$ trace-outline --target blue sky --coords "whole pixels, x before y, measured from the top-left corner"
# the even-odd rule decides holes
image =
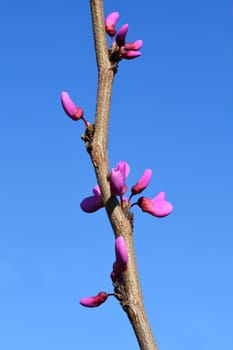
[[[161,220],[152,217],[135,208],[135,245],[145,304],[160,350],[232,349],[233,284],[232,280],[233,258],[232,250],[233,242],[232,204],[233,190],[232,141],[233,77],[233,48],[232,1],[183,0],[171,1],[105,1],[105,12],[120,11],[119,26],[129,22],[128,41],[143,39],[142,57],[121,63],[114,82],[109,139],[109,157],[112,168],[121,159],[126,159],[132,168],[127,182],[129,187],[136,182],[146,168],[153,169],[153,177],[145,195],[151,197],[163,190],[174,206],[173,215]],[[33,3],[27,0],[19,2],[10,0],[1,4],[0,18],[1,64],[0,97],[1,101],[0,154],[1,158],[0,193],[0,348],[5,350],[72,349],[137,349],[137,344],[129,323],[115,300],[110,299],[96,310],[79,307],[79,298],[103,291],[112,291],[109,275],[114,257],[114,238],[103,210],[89,216],[79,210],[79,204],[96,183],[90,161],[80,137],[84,125],[70,121],[64,114],[60,104],[60,92],[65,89],[84,110],[86,117],[93,121],[95,106],[97,75],[88,1],[45,1]]]

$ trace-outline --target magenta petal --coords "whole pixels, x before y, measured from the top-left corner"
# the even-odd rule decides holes
[[[130,171],[130,167],[128,163],[125,161],[122,160],[118,162],[116,166],[117,169],[120,170],[123,175],[123,176],[125,180],[128,176]]]
[[[123,283],[123,278],[122,273],[127,269],[128,259],[128,254],[125,240],[124,240],[123,236],[119,236],[115,241],[115,248],[116,260],[113,264],[113,270],[110,276],[114,284],[117,280],[118,283]]]
[[[117,12],[113,12],[111,13],[106,17],[105,22],[107,24],[113,24],[115,25],[119,17],[119,13]]]
[[[103,207],[103,203],[101,194],[100,189],[98,185],[96,185],[93,189],[92,191],[94,195],[95,196],[91,196],[84,199],[83,200],[80,204],[81,209],[87,213],[92,213]]]
[[[155,216],[159,217],[163,217],[168,215],[172,212],[173,208],[172,204],[166,200],[165,199],[165,194],[164,192],[160,192],[152,201],[153,205],[153,212]]]
[[[106,17],[105,22],[105,27],[106,31],[110,36],[114,36],[116,33],[116,31],[115,26],[117,21],[119,17],[119,13],[117,12],[113,12],[111,13]]]
[[[83,200],[80,204],[81,209],[85,212],[88,213],[92,213],[98,210],[103,207],[103,205],[102,200],[100,200],[95,196],[91,196],[84,199]]]
[[[129,173],[130,169],[128,163],[122,160],[117,163],[116,167],[111,170],[110,177],[110,189],[112,194],[115,195],[122,195],[127,191],[127,187],[126,186],[125,181]]]
[[[74,120],[78,120],[82,118],[83,116],[83,110],[79,107],[77,107],[71,99],[68,93],[64,91],[63,91],[61,95],[61,102],[64,110],[69,117]]]
[[[152,170],[150,169],[146,169],[142,176],[139,180],[131,189],[131,191],[133,195],[141,193],[148,185],[149,184],[152,173]]]
[[[173,208],[173,207],[170,202],[166,201],[165,198],[165,194],[164,192],[160,192],[152,201],[151,199],[144,197],[140,197],[138,201],[138,204],[142,210],[143,211],[157,217],[164,217],[168,215],[172,212]]]
[[[117,168],[113,168],[110,175],[110,190],[113,195],[122,195],[124,191],[125,184],[125,180],[123,175],[121,171],[116,169]]]
[[[119,47],[123,47],[125,44],[125,39],[128,29],[128,24],[124,24],[117,33],[116,38],[116,42]]]
[[[63,91],[61,95],[61,102],[64,109],[66,113],[70,116],[72,116],[77,107],[76,106],[72,100],[71,99],[68,93],[64,91]]]
[[[108,294],[104,292],[101,292],[96,295],[97,296],[90,297],[86,297],[81,299],[80,302],[81,305],[87,307],[97,307],[106,301],[108,297]]]
[[[133,50],[133,51],[141,49],[143,42],[142,40],[138,40],[136,41],[131,43],[127,43],[124,45],[124,49],[127,50]]]
[[[127,250],[126,243],[123,236],[120,236],[116,239],[115,244],[116,261],[116,265],[117,264],[124,266],[127,265],[128,261],[128,254]]]
[[[137,51],[126,51],[122,54],[122,58],[127,59],[133,59],[138,57],[141,56],[141,52]]]
[[[96,185],[93,189],[92,191],[95,196],[101,198],[102,198],[101,193],[99,186],[100,185]]]

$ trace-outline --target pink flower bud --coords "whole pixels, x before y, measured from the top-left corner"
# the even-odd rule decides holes
[[[114,264],[113,265],[113,270],[117,276],[119,275],[126,270],[128,261],[128,254],[126,244],[123,236],[120,236],[116,239],[115,244],[115,248],[116,260]]]
[[[98,185],[97,185],[93,188],[93,192],[94,196],[91,196],[84,199],[83,200],[80,204],[81,209],[85,212],[88,213],[92,213],[103,207],[103,203],[101,193]]]
[[[110,189],[112,194],[115,195],[122,195],[123,193],[124,188],[125,184],[125,180],[122,173],[117,169],[115,168],[111,170],[110,177]]]
[[[120,170],[122,173],[125,179],[128,177],[130,171],[130,167],[128,163],[125,161],[122,160],[118,162],[116,166],[116,168]]]
[[[116,38],[116,42],[119,47],[121,47],[125,45],[125,39],[128,29],[128,24],[124,24],[119,30],[117,33]]]
[[[106,301],[108,297],[108,294],[105,292],[100,292],[95,296],[82,298],[80,301],[80,304],[86,307],[97,307]]]
[[[126,51],[122,54],[122,58],[127,59],[133,59],[138,57],[141,56],[141,52],[137,51],[134,51],[130,50],[132,51]]]
[[[110,175],[110,189],[112,194],[115,195],[122,195],[126,192],[127,188],[125,184],[125,181],[129,173],[130,169],[129,164],[124,161],[120,161],[115,168],[112,169]]]
[[[136,41],[131,43],[127,43],[124,45],[124,49],[127,50],[131,50],[135,51],[140,49],[142,46],[143,42],[142,40],[138,40]]]
[[[119,17],[119,13],[117,12],[113,12],[109,14],[106,18],[105,23],[105,27],[106,31],[111,37],[115,35],[116,33],[116,31],[115,26],[117,21]]]
[[[123,236],[120,236],[116,238],[115,243],[115,249],[116,259],[116,263],[120,265],[127,265],[128,261],[128,254],[125,240]]]
[[[151,199],[144,197],[140,197],[137,203],[142,210],[143,211],[157,217],[164,217],[168,215],[172,212],[173,208],[172,204],[169,202],[165,200],[165,194],[164,192],[160,192],[155,198],[151,200]]]
[[[64,110],[69,117],[75,121],[83,118],[83,110],[79,107],[77,107],[71,99],[68,93],[64,91],[63,91],[61,95],[61,102]]]
[[[119,236],[115,241],[115,248],[116,260],[113,264],[113,270],[110,275],[111,279],[114,284],[117,283],[121,284],[125,282],[124,281],[122,274],[127,269],[128,259],[128,254],[126,244],[124,239],[123,236]]]
[[[152,170],[150,169],[146,169],[139,181],[131,188],[131,191],[133,195],[141,193],[148,185],[152,174]]]

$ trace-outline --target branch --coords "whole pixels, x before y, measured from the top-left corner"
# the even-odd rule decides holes
[[[110,106],[114,74],[109,57],[106,39],[104,20],[103,4],[102,0],[90,0],[92,19],[94,37],[98,70],[98,86],[94,135],[89,150],[90,155],[95,171],[98,183],[102,194],[104,205],[106,209],[108,217],[116,237],[123,236],[126,242],[129,258],[127,269],[123,274],[125,284],[116,290],[119,300],[131,323],[138,341],[141,350],[158,350],[144,309],[141,289],[138,276],[134,251],[132,223],[128,216],[124,213],[115,196],[111,196],[108,178],[109,172],[109,164],[107,151],[108,137],[108,130]]]

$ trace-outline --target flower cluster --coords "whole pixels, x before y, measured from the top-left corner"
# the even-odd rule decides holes
[[[111,170],[109,178],[110,184],[110,190],[112,195],[119,196],[121,201],[122,206],[126,203],[128,207],[131,207],[137,205],[141,208],[143,212],[146,212],[156,217],[164,217],[168,215],[172,212],[173,208],[172,204],[166,200],[164,192],[160,192],[152,199],[143,196],[138,199],[137,202],[131,204],[131,200],[133,196],[137,195],[144,191],[149,184],[152,173],[152,169],[146,169],[141,177],[136,184],[131,187],[131,193],[128,199],[122,196],[127,192],[126,180],[128,176],[130,171],[130,167],[127,162],[123,160],[117,163],[116,167]],[[93,192],[94,195],[86,198],[82,201],[80,205],[82,210],[88,213],[92,213],[103,207],[103,203],[101,193],[98,185],[94,187]]]
[[[141,52],[139,51],[143,44],[142,40],[137,40],[133,42],[126,42],[126,35],[128,31],[128,24],[124,24],[117,32],[115,26],[119,16],[119,12],[112,12],[106,17],[105,24],[106,32],[112,39],[112,43],[109,53],[111,62],[115,63],[117,64],[122,58],[127,59],[132,59],[140,56]],[[73,121],[82,120],[87,128],[91,125],[84,117],[84,112],[82,108],[77,106],[72,100],[67,92],[63,91],[61,94],[61,101],[63,108],[65,112]]]
[[[140,56],[141,52],[139,51],[143,44],[142,40],[137,40],[133,42],[126,42],[126,36],[128,29],[128,24],[124,24],[117,32],[115,26],[117,21],[119,17],[119,12],[112,12],[106,17],[105,24],[106,33],[111,37],[112,41],[112,45],[109,51],[110,53],[110,60],[114,62],[119,62],[122,58],[127,59],[133,59]]]
[[[119,236],[115,241],[115,251],[116,259],[114,263],[113,264],[113,271],[112,271],[110,276],[114,285],[117,283],[119,284],[123,284],[123,272],[126,271],[128,262],[128,254],[126,244],[124,239],[123,236]],[[80,302],[81,305],[87,307],[97,307],[106,301],[109,296],[116,295],[113,293],[99,292],[96,296],[86,297],[81,299]]]

